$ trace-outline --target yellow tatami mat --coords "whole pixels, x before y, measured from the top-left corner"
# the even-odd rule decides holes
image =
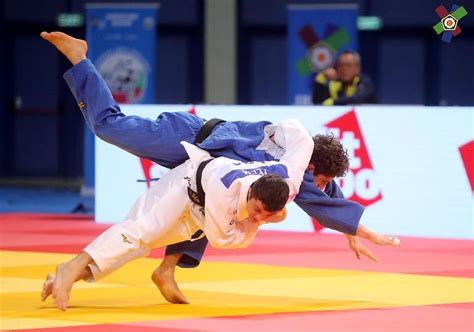
[[[40,299],[40,292],[46,273],[54,271],[55,265],[73,256],[63,254],[1,251],[1,329],[19,329],[146,321],[153,320],[194,318],[328,310],[341,310],[474,302],[474,281],[470,278],[431,276],[374,272],[287,267],[251,264],[206,262],[196,269],[177,269],[177,280],[182,290],[190,301],[191,305],[173,305],[166,302],[150,280],[151,273],[161,262],[157,259],[143,259],[133,262],[94,285],[80,281],[74,285],[68,310],[64,312],[57,310],[50,299],[43,303]]]

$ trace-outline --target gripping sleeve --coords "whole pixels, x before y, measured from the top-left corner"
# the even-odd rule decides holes
[[[364,207],[357,203],[344,198],[342,193],[333,180],[324,193],[313,184],[313,177],[311,172],[307,171],[299,193],[294,202],[307,213],[311,217],[316,219],[319,223],[328,228],[352,235],[355,235],[362,215],[364,211]]]

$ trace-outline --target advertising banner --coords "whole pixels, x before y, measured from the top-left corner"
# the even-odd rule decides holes
[[[217,117],[228,121],[237,120],[255,121],[266,120],[275,123],[290,118],[298,118],[312,135],[331,133],[341,141],[350,156],[350,170],[346,176],[337,180],[346,198],[358,202],[366,208],[360,222],[377,231],[399,235],[450,238],[474,238],[473,221],[473,155],[474,137],[472,108],[464,107],[385,106],[337,107],[332,108],[312,106],[199,106],[192,107],[184,105],[123,105],[123,111],[127,114],[144,116],[154,119],[162,112],[177,111],[191,111],[206,119]],[[149,161],[145,161],[103,141],[97,139],[96,164],[96,221],[101,222],[119,222],[123,220],[132,204],[147,188],[147,182],[137,182],[145,179],[161,177],[167,170]],[[329,232],[310,219],[299,207],[292,203],[289,207],[288,218],[282,223],[265,225],[263,229],[312,232]]]

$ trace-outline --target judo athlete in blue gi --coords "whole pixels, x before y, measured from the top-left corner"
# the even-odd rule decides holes
[[[275,142],[278,126],[266,121],[255,122],[233,121],[205,121],[197,116],[183,112],[161,114],[154,120],[123,114],[100,75],[86,56],[88,43],[60,32],[42,32],[41,37],[53,44],[74,66],[65,73],[64,77],[79,106],[88,126],[99,138],[139,157],[147,159],[168,168],[173,168],[181,164],[188,158],[184,149],[178,142],[183,141],[191,143],[207,151],[214,157],[222,156],[243,161],[259,161],[278,160],[284,151]],[[373,232],[359,223],[364,210],[362,206],[346,199],[333,179],[346,173],[349,165],[347,155],[341,144],[331,137],[318,135],[314,138],[315,148],[295,202],[299,207],[325,227],[339,231],[346,235],[350,247],[359,259],[364,256],[376,261],[375,255],[361,243],[358,237],[363,237],[374,243],[381,245],[400,245],[398,239]],[[162,264],[153,274],[152,279],[168,301],[175,303],[188,303],[179,290],[174,279],[174,269],[176,264],[182,267],[193,267],[198,266],[208,241],[204,238],[198,241],[185,242],[168,247]]]

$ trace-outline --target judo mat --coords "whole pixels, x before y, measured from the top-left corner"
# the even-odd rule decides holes
[[[55,265],[69,259],[110,225],[95,224],[90,216],[31,214],[0,214],[0,244],[1,330],[44,331],[174,331],[398,331],[474,331],[474,241],[429,239],[403,237],[401,248],[381,247],[364,242],[379,258],[378,264],[367,259],[357,260],[348,247],[345,237],[338,234],[319,234],[261,231],[249,249],[235,250],[217,250],[209,247],[200,266],[194,269],[177,269],[176,279],[191,304],[179,305],[167,303],[151,281],[151,273],[160,263],[164,251],[158,248],[147,258],[136,260],[97,283],[78,282],[74,285],[67,312],[56,310],[51,299],[41,303],[40,294],[45,275],[55,270]]]

